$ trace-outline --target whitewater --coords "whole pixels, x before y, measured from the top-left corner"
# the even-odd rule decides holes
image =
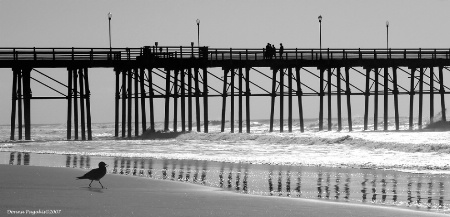
[[[354,121],[353,131],[349,132],[346,125],[341,132],[337,132],[337,127],[333,126],[331,131],[318,131],[317,120],[308,120],[305,124],[305,132],[300,132],[298,120],[294,122],[293,132],[279,132],[279,125],[274,125],[274,132],[269,132],[269,120],[259,120],[251,122],[251,133],[230,133],[230,125],[227,121],[225,132],[220,133],[220,125],[209,125],[209,133],[196,132],[182,133],[167,133],[161,132],[152,135],[148,133],[131,139],[114,138],[114,123],[97,123],[92,125],[93,141],[83,141],[65,140],[67,126],[63,124],[32,125],[32,141],[9,140],[10,126],[0,126],[0,152],[25,152],[47,154],[94,156],[115,157],[128,157],[187,160],[203,160],[219,162],[277,165],[338,167],[345,168],[357,168],[386,169],[407,172],[419,173],[450,174],[450,144],[450,133],[443,131],[408,131],[408,118],[400,118],[400,131],[395,131],[394,120],[389,120],[389,131],[373,131],[373,125],[369,127],[369,131],[364,131],[360,119]],[[156,123],[156,129],[161,130],[164,123]]]

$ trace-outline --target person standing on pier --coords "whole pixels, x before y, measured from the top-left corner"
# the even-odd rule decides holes
[[[280,59],[282,59],[283,51],[284,53],[284,48],[282,44],[283,43],[280,43],[279,54]]]
[[[271,55],[271,47],[270,43],[267,43],[264,54],[264,59],[269,59]]]
[[[276,49],[274,45],[272,45],[271,54],[271,56],[270,54],[271,60],[273,56],[276,60]]]

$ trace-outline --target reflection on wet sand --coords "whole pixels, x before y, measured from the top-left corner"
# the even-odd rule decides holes
[[[90,156],[69,155],[66,155],[66,160],[65,165],[66,167],[79,168],[90,168]],[[80,158],[80,160],[77,159]]]
[[[30,153],[26,152],[12,152],[10,153],[9,164],[12,165],[29,165],[30,163]]]
[[[382,204],[386,205],[410,207],[416,209],[422,209],[446,213],[450,213],[450,207],[444,196],[449,190],[450,175],[435,175],[403,173],[391,171],[310,167],[279,166],[239,164],[189,160],[183,160],[131,158],[115,158],[102,158],[106,163],[114,166],[108,170],[114,174],[128,175],[195,183],[215,187],[246,194],[250,194],[330,200],[345,202]],[[90,168],[91,160],[94,164],[101,159],[93,160],[94,156],[66,155],[65,167]],[[9,161],[10,165],[32,165],[30,153],[23,153],[11,152]]]

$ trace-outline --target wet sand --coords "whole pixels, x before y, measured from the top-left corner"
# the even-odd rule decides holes
[[[106,189],[102,189],[97,181],[92,184],[92,188],[88,188],[89,180],[76,180],[75,177],[84,174],[86,170],[67,168],[57,168],[33,166],[22,166],[0,165],[2,176],[0,180],[0,204],[2,204],[0,211],[1,216],[18,212],[43,212],[53,213],[58,216],[195,216],[333,216],[447,216],[441,214],[388,207],[340,203],[295,198],[258,196],[254,195],[239,194],[215,188],[187,183],[108,174],[101,180]]]

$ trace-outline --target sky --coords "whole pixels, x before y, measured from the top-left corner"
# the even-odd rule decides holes
[[[157,41],[161,46],[188,46],[197,39],[197,28],[196,19],[200,19],[200,45],[215,48],[263,48],[268,42],[277,45],[282,42],[285,48],[319,48],[319,27],[318,16],[322,14],[322,48],[386,48],[386,21],[389,21],[389,47],[394,48],[450,48],[449,12],[450,1],[446,0],[287,0],[280,1],[266,0],[229,0],[225,1],[207,0],[194,0],[190,1],[176,0],[167,1],[159,0],[148,1],[138,0],[133,1],[103,0],[94,1],[82,0],[70,0],[66,1],[54,0],[27,1],[22,0],[0,0],[0,47],[109,47],[107,13],[112,12],[111,29],[113,47],[140,47],[153,44]],[[114,122],[114,74],[112,69],[90,69],[92,114],[93,122]],[[64,123],[66,116],[66,100],[54,100],[50,101],[32,101],[32,124]],[[0,124],[10,124],[11,105],[12,69],[0,69]],[[67,69],[38,69],[41,71],[66,82]],[[252,118],[259,119],[269,118],[268,109],[252,109]],[[318,116],[317,107],[305,108],[306,117],[314,118]],[[46,95],[49,91],[33,83],[33,94]],[[220,113],[212,111],[211,119],[218,119]],[[267,106],[267,101],[261,100],[263,105]],[[223,73],[219,68],[215,73]],[[251,102],[257,103],[259,99]]]

